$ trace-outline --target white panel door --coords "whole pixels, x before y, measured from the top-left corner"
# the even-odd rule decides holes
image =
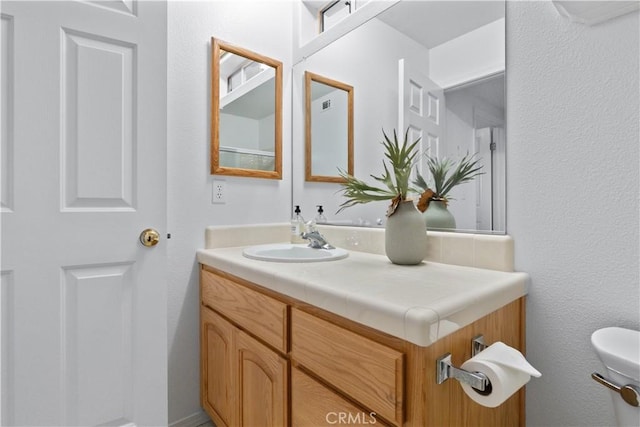
[[[476,177],[476,230],[505,231],[505,176],[504,150],[505,140],[504,128],[499,126],[490,126],[475,130],[475,140],[474,149],[478,154],[479,161],[483,166],[483,175]]]
[[[398,65],[399,75],[399,96],[398,137],[404,137],[404,133],[409,129],[408,137],[411,143],[420,138],[419,149],[421,154],[418,158],[418,168],[425,178],[429,177],[423,152],[433,157],[437,157],[442,154],[442,147],[444,135],[445,101],[443,90],[427,76],[425,71],[420,69],[406,59],[400,59]]]
[[[478,157],[483,167],[483,174],[476,177],[476,223],[475,225],[477,230],[493,230],[493,219],[492,204],[493,196],[492,192],[493,188],[492,147],[492,135],[493,129],[489,127],[479,129],[475,129],[474,152],[478,153]]]
[[[420,137],[419,149],[421,154],[426,152],[429,156],[436,157],[442,155],[442,147],[444,136],[445,103],[443,90],[427,76],[426,72],[420,69],[410,62],[403,58],[398,61],[398,137],[404,137],[404,132],[409,128],[409,141],[413,142]],[[418,168],[425,178],[429,177],[424,156],[420,155],[418,159]]]
[[[99,425],[158,426],[167,424],[166,266],[166,3],[157,1],[114,0],[106,1],[2,1],[2,249],[1,271],[2,381],[2,425],[52,426]],[[142,229],[155,227],[162,237],[158,245],[145,248],[138,239]]]

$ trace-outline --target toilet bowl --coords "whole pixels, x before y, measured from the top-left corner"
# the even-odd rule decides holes
[[[606,370],[602,375],[594,373],[592,376],[595,380],[609,388],[613,401],[615,414],[618,426],[640,426],[640,407],[632,405],[637,403],[640,387],[640,331],[616,327],[607,327],[594,332],[591,337],[591,342]],[[616,387],[622,389],[616,391]]]

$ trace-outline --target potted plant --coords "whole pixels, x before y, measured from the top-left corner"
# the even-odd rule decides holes
[[[477,176],[483,174],[482,167],[475,155],[467,154],[456,163],[448,158],[439,159],[427,155],[427,166],[430,172],[433,185],[429,185],[418,171],[412,184],[423,191],[417,206],[418,210],[423,211],[427,229],[456,229],[455,219],[447,208],[449,198],[448,196],[452,189],[458,185],[472,180]]]
[[[394,264],[412,265],[421,263],[426,255],[426,232],[423,219],[412,201],[408,196],[409,192],[415,191],[410,185],[411,170],[418,153],[415,149],[419,141],[408,143],[408,129],[401,144],[394,129],[392,141],[383,130],[385,155],[390,166],[383,160],[384,173],[380,176],[370,175],[381,185],[373,186],[342,171],[339,173],[345,180],[342,191],[347,200],[340,205],[339,212],[346,208],[359,204],[390,199],[391,203],[387,211],[387,221],[385,227],[385,250],[388,257]]]

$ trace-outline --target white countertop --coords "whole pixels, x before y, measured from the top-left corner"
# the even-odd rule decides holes
[[[261,286],[299,300],[421,346],[428,346],[443,337],[487,315],[526,294],[526,288],[529,278],[527,274],[492,270],[446,264],[428,261],[416,266],[395,266],[383,255],[353,251],[345,259],[333,261],[309,263],[287,263],[271,262],[249,259],[242,255],[243,246],[197,250],[198,262],[223,271]]]

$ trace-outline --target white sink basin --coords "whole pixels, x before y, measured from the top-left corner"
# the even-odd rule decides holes
[[[248,258],[259,260],[275,262],[318,262],[342,259],[348,256],[348,251],[339,248],[333,249],[316,249],[308,247],[306,244],[297,244],[279,243],[277,244],[267,244],[248,247],[243,250],[243,255]]]

